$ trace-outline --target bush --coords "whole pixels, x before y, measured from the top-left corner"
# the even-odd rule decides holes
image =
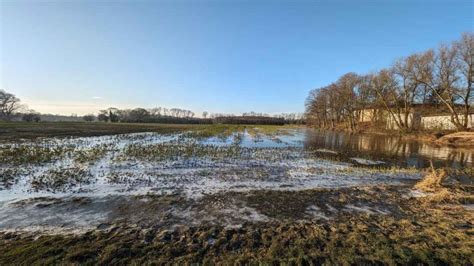
[[[39,122],[41,119],[40,115],[35,113],[27,113],[29,114],[24,114],[22,117],[22,121],[29,122]]]

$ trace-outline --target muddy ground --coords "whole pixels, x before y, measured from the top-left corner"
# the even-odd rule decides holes
[[[262,262],[273,263],[279,262],[319,264],[324,263],[343,264],[413,264],[417,263],[470,265],[474,262],[474,224],[472,188],[464,187],[465,196],[453,201],[431,201],[429,196],[413,194],[412,185],[404,185],[294,191],[258,191],[211,194],[195,201],[178,195],[158,196],[152,195],[127,198],[119,197],[108,201],[107,206],[87,206],[96,203],[86,198],[73,198],[65,200],[37,199],[35,207],[43,214],[52,211],[86,209],[107,212],[96,228],[77,232],[55,232],[51,233],[23,230],[1,233],[0,264],[61,263],[67,264],[84,263],[99,264],[150,263],[238,263],[242,264]],[[17,202],[19,209],[26,202]]]

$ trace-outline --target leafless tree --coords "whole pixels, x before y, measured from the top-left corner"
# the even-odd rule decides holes
[[[87,122],[91,122],[95,120],[95,116],[92,114],[88,114],[83,116],[83,120]]]
[[[421,76],[419,81],[428,88],[431,94],[432,102],[438,102],[446,106],[451,114],[451,122],[455,125],[458,130],[465,130],[467,126],[467,119],[463,122],[459,115],[458,103],[466,98],[468,103],[471,93],[471,89],[467,89],[464,94],[459,86],[463,75],[460,72],[460,66],[458,48],[454,45],[441,45],[432,58],[431,62],[424,66],[424,74]],[[469,111],[469,106],[466,109],[466,118]]]
[[[393,92],[394,97],[391,102],[391,109],[395,110],[398,115],[394,117],[398,122],[399,128],[406,130],[413,130],[415,125],[413,120],[410,121],[410,116],[412,113],[412,108],[426,93],[424,84],[416,78],[420,71],[419,67],[426,65],[426,55],[420,54],[415,54],[408,57],[399,59],[391,68],[398,85],[394,87],[395,91]]]
[[[464,33],[460,41],[454,43],[454,47],[456,50],[456,56],[457,64],[456,64],[459,69],[460,74],[460,78],[457,86],[453,91],[455,97],[459,98],[463,106],[463,118],[461,122],[463,129],[467,128],[468,124],[468,118],[470,111],[470,107],[473,102],[473,94],[474,86],[473,88],[474,78],[474,33]]]
[[[334,127],[344,123],[353,131],[358,125],[360,110],[373,106],[375,108],[383,107],[392,121],[402,130],[413,130],[415,123],[410,117],[413,113],[413,108],[419,104],[428,104],[438,106],[444,106],[451,115],[451,120],[458,130],[467,130],[471,106],[473,102],[474,60],[474,33],[465,33],[459,41],[454,42],[450,45],[441,45],[436,51],[432,50],[402,58],[396,61],[391,67],[370,75],[360,76],[353,73],[346,74],[330,85],[311,91],[306,101],[306,116],[309,123],[313,123],[323,127]]]
[[[10,120],[12,115],[16,112],[20,110],[22,106],[20,103],[20,99],[18,98],[13,94],[7,92],[3,90],[0,90],[0,119]]]
[[[160,107],[155,107],[157,108],[152,108],[147,111],[149,112],[151,116],[159,116],[157,117],[161,116],[162,108]]]
[[[407,128],[399,108],[397,108],[399,101],[400,103],[399,86],[394,71],[389,69],[385,69],[380,71],[376,74],[372,76],[371,83],[372,88],[377,97],[378,100],[385,109],[389,114],[392,119],[396,124],[398,128],[403,129]]]

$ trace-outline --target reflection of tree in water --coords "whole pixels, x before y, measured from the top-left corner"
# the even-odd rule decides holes
[[[342,132],[307,131],[305,146],[313,148],[323,148],[337,151],[348,157],[353,157],[362,156],[380,160],[386,160],[404,166],[427,167],[431,159],[436,166],[441,166],[462,167],[473,163],[473,151],[467,150],[457,149],[449,147],[440,147],[429,145],[414,141],[403,140],[401,137],[377,135],[350,134]]]

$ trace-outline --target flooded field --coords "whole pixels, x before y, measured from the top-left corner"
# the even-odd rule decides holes
[[[107,221],[106,211],[113,209],[117,196],[142,195],[179,195],[185,199],[198,199],[210,194],[264,190],[302,190],[318,188],[333,188],[382,184],[398,184],[421,178],[420,173],[413,169],[400,169],[390,168],[377,170],[355,167],[355,164],[378,164],[364,158],[353,158],[354,163],[324,159],[323,154],[338,154],[334,151],[319,149],[305,149],[305,130],[290,129],[267,134],[246,130],[208,137],[203,137],[189,132],[165,135],[153,133],[138,133],[113,136],[61,139],[44,139],[37,141],[0,145],[2,162],[0,199],[2,203],[0,211],[0,229],[29,229],[54,228],[79,230],[82,226],[89,228]],[[73,206],[77,198],[85,199],[92,205],[82,210]],[[239,211],[230,204],[228,212],[240,219]],[[261,215],[255,213],[247,219],[262,219]],[[72,206],[77,214],[72,215],[65,210]],[[66,209],[57,208],[58,199]],[[243,205],[241,211],[253,211]],[[181,215],[194,215],[181,210]],[[37,209],[37,205],[53,207]],[[54,215],[54,219],[47,218]]]
[[[341,137],[329,136],[322,142],[319,133],[303,128],[262,128],[246,126],[212,132],[200,131],[185,131],[167,134],[151,133],[137,133],[107,136],[66,138],[46,138],[0,143],[0,229],[6,242],[13,246],[30,237],[50,237],[57,235],[75,237],[92,232],[108,235],[117,232],[127,235],[131,232],[151,230],[153,234],[149,241],[159,241],[158,236],[172,239],[192,233],[188,230],[217,230],[221,233],[244,234],[267,225],[310,223],[318,226],[350,217],[370,217],[401,218],[415,215],[411,205],[422,193],[410,188],[426,174],[425,168],[402,167],[394,157],[374,156],[370,153],[341,150]],[[213,232],[203,240],[209,248],[221,240]],[[187,252],[181,250],[175,257],[186,261]],[[470,160],[459,161],[459,165],[470,165]],[[462,211],[463,215],[472,215],[472,211]],[[420,161],[425,155],[420,153]]]

